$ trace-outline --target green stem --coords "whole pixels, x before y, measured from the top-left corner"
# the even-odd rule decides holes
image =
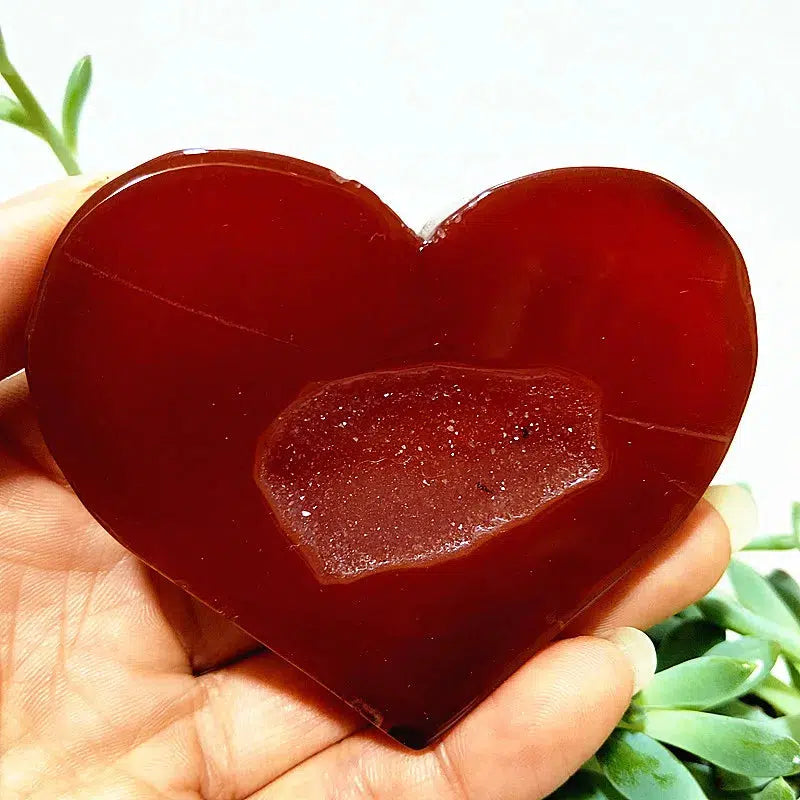
[[[617,725],[616,728],[637,732],[641,732],[644,727],[644,722],[646,718],[646,712],[633,701]]]
[[[757,538],[751,541],[744,549],[749,551],[758,550],[792,550],[798,548],[798,538],[792,534],[778,534],[776,535],[770,535]]]
[[[589,760],[582,765],[580,769],[583,771],[599,775],[604,775],[602,768],[597,760],[596,756],[592,756]]]
[[[40,131],[41,135],[49,145],[69,176],[80,174],[81,170],[74,156],[67,146],[62,135],[52,122],[8,58],[1,32],[0,33],[0,73],[28,115],[33,125]]]

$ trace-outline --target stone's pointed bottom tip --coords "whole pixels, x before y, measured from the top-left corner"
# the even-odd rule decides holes
[[[413,750],[423,750],[431,743],[431,739],[426,736],[420,729],[407,725],[395,725],[387,731],[388,735],[403,745]]]

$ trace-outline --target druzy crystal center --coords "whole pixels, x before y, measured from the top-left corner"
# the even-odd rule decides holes
[[[543,507],[602,474],[607,463],[599,431],[600,399],[597,388],[582,378],[549,372],[491,370],[435,365],[416,368],[372,373],[312,387],[280,414],[261,439],[256,460],[256,479],[286,534],[324,582],[347,581],[387,568],[413,567],[453,556],[536,515]]]

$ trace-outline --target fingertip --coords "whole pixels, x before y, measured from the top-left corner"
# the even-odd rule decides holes
[[[649,684],[655,673],[657,661],[655,648],[650,638],[642,631],[633,627],[626,626],[615,628],[596,635],[612,643],[621,651],[631,668],[633,677],[631,696],[635,695]]]

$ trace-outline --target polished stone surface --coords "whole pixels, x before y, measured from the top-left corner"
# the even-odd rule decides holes
[[[677,187],[645,172],[582,167],[539,173],[488,191],[453,215],[422,241],[366,188],[305,162],[261,153],[221,151],[169,154],[139,167],[103,188],[77,213],[52,251],[30,326],[28,376],[47,443],[81,500],[111,533],[139,556],[315,678],[403,743],[417,748],[432,740],[546,643],[598,595],[674,532],[712,479],[736,428],[752,382],[756,353],[755,323],[745,267],[734,242],[707,209]]]

